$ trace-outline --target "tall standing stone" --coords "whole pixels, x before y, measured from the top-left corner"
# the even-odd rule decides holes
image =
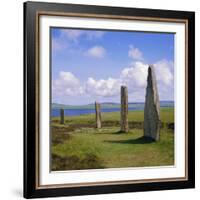
[[[128,94],[127,87],[125,86],[121,86],[121,132],[128,132],[129,127],[128,126]]]
[[[146,92],[145,102],[144,115],[144,135],[145,137],[149,137],[157,141],[159,140],[160,128],[160,105],[158,92],[157,87],[156,78],[154,69],[153,65],[150,65],[148,69],[147,85]]]
[[[64,124],[64,109],[61,108],[60,111],[60,124]]]
[[[95,105],[96,117],[96,128],[101,128],[101,117],[100,104],[96,102],[95,101]]]

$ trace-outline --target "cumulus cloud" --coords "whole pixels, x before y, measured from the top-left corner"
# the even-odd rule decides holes
[[[86,92],[88,92],[90,94],[97,96],[109,97],[119,95],[121,83],[121,80],[119,79],[110,78],[106,79],[95,80],[95,79],[91,77],[89,78],[88,79],[86,85]]]
[[[148,65],[140,61],[132,63],[121,71],[119,78],[114,78],[110,77],[106,79],[100,79],[98,80],[90,76],[85,82],[80,82],[78,78],[70,72],[66,72],[62,71],[59,73],[59,77],[53,81],[53,95],[66,96],[76,96],[85,95],[96,98],[100,97],[105,98],[116,97],[120,95],[120,89],[121,85],[125,85],[128,87],[129,97],[130,101],[143,101],[145,97],[145,92],[147,83],[147,79]],[[173,90],[174,92],[173,85],[173,62],[165,60],[161,60],[154,64],[160,98],[161,100],[166,99],[164,100],[173,99]]]
[[[106,52],[105,48],[104,48],[101,46],[95,46],[89,49],[85,52],[85,55],[88,56],[96,58],[103,58],[105,56]]]
[[[86,92],[91,95],[107,97],[114,96],[116,96],[120,94],[120,89],[121,85],[126,85],[128,88],[129,93],[133,95],[130,96],[137,98],[144,98],[147,82],[148,64],[146,64],[140,61],[139,61],[131,63],[129,67],[127,67],[122,70],[119,78],[112,78],[96,80],[92,77],[88,78],[86,85]],[[166,100],[166,94],[167,94],[169,90],[173,92],[171,88],[173,81],[173,75],[170,69],[173,65],[173,62],[170,62],[166,60],[162,60],[154,64],[155,68],[156,76],[158,84],[159,90],[165,98]]]
[[[136,87],[146,87],[147,81],[147,75],[148,67],[149,65],[139,61],[138,62],[134,62],[128,67],[123,69],[123,70],[121,74],[121,78],[126,82],[131,83]],[[173,82],[173,73],[171,69],[173,68],[173,62],[165,60],[163,60],[156,62],[154,65],[156,76],[156,77],[158,84],[166,85],[167,86],[171,85]]]
[[[70,96],[83,94],[84,93],[84,89],[81,85],[79,79],[74,76],[71,72],[60,71],[59,76],[56,80],[53,81],[53,86],[52,88],[53,96],[66,96],[70,95]]]
[[[139,61],[131,63],[131,65],[127,67],[122,70],[119,78],[112,78],[96,80],[92,77],[88,78],[86,85],[86,92],[91,95],[107,97],[114,96],[118,96],[120,93],[120,89],[121,85],[126,85],[128,88],[129,93],[133,100],[137,99],[144,100],[146,87],[147,83],[148,64],[146,64],[140,61]],[[173,74],[170,69],[172,69],[174,63],[166,60],[162,60],[160,61],[159,61],[154,64],[157,81],[160,95],[161,99],[172,99],[173,97]]]
[[[135,87],[140,87],[144,88],[146,86],[147,80],[147,73],[148,65],[138,61],[138,62],[133,63],[128,67],[123,69],[121,73],[121,78],[125,84],[126,83],[129,86],[134,88]]]
[[[173,83],[173,71],[172,73],[173,67],[173,62],[169,61],[168,61],[164,59],[164,60],[159,61],[154,64],[156,72],[156,74],[158,82],[162,82],[164,84],[168,86]]]
[[[145,93],[147,82],[148,65],[143,63],[143,62],[138,61],[138,62],[133,63],[128,67],[123,69],[121,75],[121,80],[122,78],[124,84],[128,86],[128,89],[130,93],[130,97],[135,100],[136,98],[141,100],[142,98],[144,101],[145,95]],[[155,63],[154,66],[157,81],[158,89],[161,101],[162,100],[167,100],[172,99],[174,98],[173,71],[172,72],[173,66],[173,62],[165,60],[162,60]]]
[[[133,59],[136,60],[144,60],[143,57],[143,53],[137,48],[136,48],[132,45],[129,46],[128,56]]]

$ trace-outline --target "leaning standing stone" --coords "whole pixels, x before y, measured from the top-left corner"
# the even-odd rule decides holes
[[[121,132],[128,132],[129,127],[128,126],[128,94],[127,87],[125,86],[121,86]]]
[[[96,117],[96,128],[101,128],[101,117],[100,104],[96,102],[95,101],[95,105]]]
[[[160,108],[159,97],[157,87],[156,78],[154,68],[151,64],[148,69],[147,85],[146,92],[145,102],[144,115],[144,135],[145,137],[149,137],[157,141],[159,140],[160,128]]]

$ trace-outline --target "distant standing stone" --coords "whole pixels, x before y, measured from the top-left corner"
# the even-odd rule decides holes
[[[101,117],[100,104],[96,102],[95,101],[95,105],[96,117],[96,128],[101,128]]]
[[[147,85],[146,92],[145,102],[144,115],[144,135],[145,137],[149,137],[157,141],[159,140],[160,128],[160,108],[159,97],[157,87],[156,78],[154,68],[151,64],[148,69]]]
[[[129,128],[128,125],[128,94],[127,87],[125,86],[121,86],[121,132],[128,132]]]
[[[60,109],[60,124],[64,124],[64,109]]]

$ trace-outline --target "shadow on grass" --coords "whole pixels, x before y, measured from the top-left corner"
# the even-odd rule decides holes
[[[109,143],[124,144],[146,144],[155,142],[154,140],[148,137],[145,137],[143,136],[135,139],[123,140],[105,140],[103,141]]]
[[[120,130],[112,133],[113,134],[128,134]]]

